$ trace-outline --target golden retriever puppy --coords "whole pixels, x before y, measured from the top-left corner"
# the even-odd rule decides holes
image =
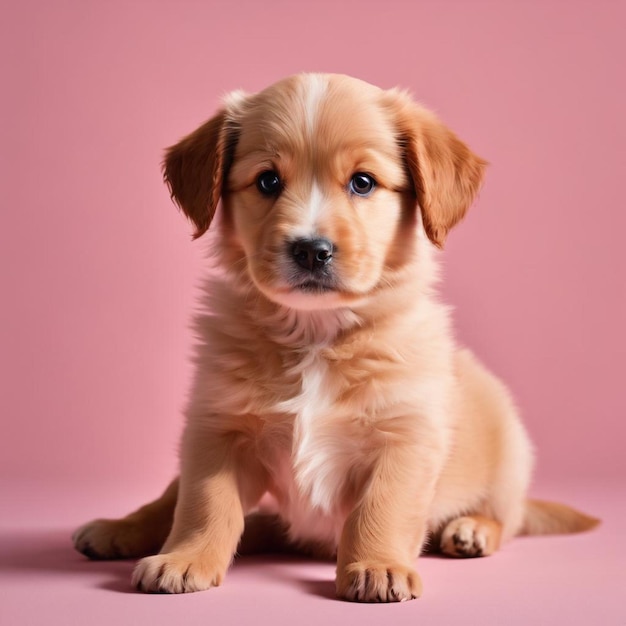
[[[337,557],[337,596],[348,600],[393,602],[419,597],[422,587],[414,562],[427,542],[453,558],[491,555],[506,540],[520,533],[574,532],[593,527],[598,521],[564,506],[526,499],[533,460],[531,446],[506,387],[454,341],[448,308],[438,301],[436,252],[453,226],[464,216],[481,185],[485,163],[434,116],[399,90],[383,90],[356,79],[338,75],[307,74],[290,77],[254,95],[232,93],[215,116],[167,151],[163,170],[173,197],[195,226],[198,238],[212,226],[216,268],[206,282],[202,311],[195,321],[199,342],[181,449],[180,475],[159,499],[121,520],[95,520],[74,533],[75,548],[91,558],[145,557],[137,564],[132,581],[142,591],[179,593],[219,586],[236,552],[292,548]],[[259,513],[259,502],[266,493],[274,497],[276,515]]]

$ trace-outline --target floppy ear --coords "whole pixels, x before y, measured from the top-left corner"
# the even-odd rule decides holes
[[[196,227],[194,239],[200,237],[208,228],[213,218],[221,195],[229,159],[229,155],[232,151],[234,141],[233,132],[230,126],[226,109],[221,111],[175,145],[167,149],[163,165],[164,178],[170,190],[172,198]]]
[[[487,162],[476,155],[432,113],[413,102],[407,94],[392,89],[388,94],[392,99],[400,141],[404,149],[406,162],[422,213],[423,226],[428,237],[437,247],[442,247],[449,230],[462,219],[475,197],[480,187]]]

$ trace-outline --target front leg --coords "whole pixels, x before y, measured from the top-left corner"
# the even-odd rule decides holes
[[[420,596],[422,588],[421,581],[413,566],[426,535],[427,514],[434,492],[434,487],[441,461],[438,446],[430,447],[387,441],[376,455],[370,479],[357,505],[346,519],[338,549],[337,566],[337,595],[347,600],[365,602],[390,602],[410,600]]]
[[[226,571],[231,562],[244,528],[244,516],[259,500],[266,488],[267,474],[258,462],[248,442],[241,433],[212,433],[208,442],[206,433],[188,426],[183,439],[180,485],[172,529],[160,553],[140,560],[133,574],[133,584],[140,590],[150,592],[179,593],[203,590],[221,584]]]

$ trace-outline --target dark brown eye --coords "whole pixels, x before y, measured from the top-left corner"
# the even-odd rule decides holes
[[[273,196],[278,194],[282,189],[282,182],[278,174],[273,170],[268,170],[260,173],[256,180],[256,186],[260,193],[267,196]]]
[[[368,196],[373,191],[376,186],[376,182],[373,177],[367,174],[358,172],[354,174],[351,179],[349,185],[350,192],[363,197]]]

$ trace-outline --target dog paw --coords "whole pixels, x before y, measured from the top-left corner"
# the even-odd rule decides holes
[[[220,585],[223,579],[226,568],[216,567],[205,555],[174,552],[142,558],[136,566],[132,578],[132,584],[140,591],[155,593],[186,593],[205,590]]]
[[[491,520],[467,516],[452,520],[445,528],[441,537],[440,547],[442,552],[449,556],[465,558],[470,558],[490,555],[498,548],[500,531],[499,523]]]
[[[421,595],[422,587],[420,578],[416,571],[409,567],[398,564],[388,565],[376,562],[356,562],[346,566],[337,576],[337,596],[346,600],[358,602],[401,602],[417,598]]]
[[[93,560],[102,560],[132,558],[148,555],[152,548],[156,553],[160,546],[154,546],[134,523],[123,520],[114,520],[98,519],[81,526],[71,536],[76,550]]]

